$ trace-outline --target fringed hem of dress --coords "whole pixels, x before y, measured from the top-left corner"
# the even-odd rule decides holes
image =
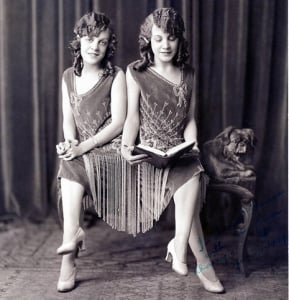
[[[168,176],[175,176],[173,168],[159,169],[148,163],[142,163],[135,166],[132,166],[123,159],[120,154],[112,153],[101,154],[94,151],[83,156],[85,168],[88,177],[91,195],[85,194],[83,201],[83,206],[84,210],[93,206],[98,216],[114,229],[120,231],[124,231],[135,236],[139,233],[144,233],[151,229],[156,221],[158,221],[161,215],[166,208],[173,196],[176,186],[172,187],[168,181]],[[202,165],[192,171],[190,178],[200,174],[200,187],[199,200],[201,204],[204,202],[207,180],[208,177],[203,173]],[[61,192],[59,183],[59,212],[61,217]]]
[[[165,200],[166,183],[169,169],[158,169],[147,163],[143,163],[136,166],[131,166],[122,158],[120,154],[97,154],[92,152],[83,156],[86,170],[89,180],[93,203],[97,214],[101,218],[113,228],[120,231],[125,231],[130,234],[136,235],[138,233],[147,231],[153,227],[154,220],[158,220],[160,216],[167,204]],[[87,200],[84,207],[87,208],[90,203]]]
[[[90,185],[92,197],[91,201],[86,201],[85,208],[93,204],[97,214],[101,218],[114,229],[120,231],[124,231],[135,236],[139,233],[145,233],[153,227],[155,221],[158,221],[161,215],[171,200],[175,190],[170,188],[168,184],[168,177],[173,168],[158,169],[148,163],[142,163],[135,166],[132,166],[123,159],[120,154],[97,154],[94,152],[84,155],[84,162]],[[197,168],[193,168],[190,178],[200,174],[200,186],[199,200],[202,204],[205,198],[205,194],[208,177],[204,173],[200,163]]]

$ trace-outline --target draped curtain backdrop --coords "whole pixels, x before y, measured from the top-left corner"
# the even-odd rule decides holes
[[[196,70],[197,75],[198,115],[199,139],[200,143],[212,138],[229,125],[252,128],[257,136],[256,163],[258,178],[257,184],[255,218],[266,215],[270,219],[275,212],[278,216],[273,223],[275,229],[285,228],[287,221],[287,0],[282,0],[133,0],[0,0],[0,144],[0,215],[4,216],[10,214],[41,221],[55,208],[56,196],[56,177],[58,162],[54,146],[62,139],[60,88],[61,76],[64,69],[72,64],[68,44],[72,37],[72,32],[75,21],[83,14],[91,10],[101,11],[107,14],[113,21],[119,41],[115,62],[124,69],[129,62],[138,58],[138,46],[137,41],[139,26],[146,15],[158,7],[172,6],[181,13],[185,21],[187,38],[190,46],[191,62]]]

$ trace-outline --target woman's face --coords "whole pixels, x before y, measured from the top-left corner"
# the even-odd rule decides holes
[[[151,46],[154,56],[155,63],[159,62],[163,63],[172,61],[178,50],[178,45],[179,39],[174,36],[170,35],[170,34],[165,32],[160,28],[155,25],[153,25],[152,29]]]
[[[98,36],[85,36],[81,37],[80,42],[80,47],[81,55],[83,59],[83,63],[85,64],[96,65],[94,64],[99,65],[105,56],[108,46],[110,35],[109,31],[107,28],[106,30],[101,32]]]

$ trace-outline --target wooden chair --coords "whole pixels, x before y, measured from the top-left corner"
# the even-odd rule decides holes
[[[240,181],[238,184],[234,184],[221,182],[217,180],[212,179],[208,186],[208,192],[222,192],[230,194],[237,197],[233,197],[240,200],[241,208],[241,213],[243,217],[243,222],[237,225],[238,241],[238,263],[241,273],[246,277],[248,274],[244,264],[244,253],[248,254],[247,253],[246,244],[248,232],[251,222],[253,212],[255,191],[255,187],[256,177],[252,177]]]
[[[256,140],[253,130],[248,128],[238,129],[232,126],[229,126],[213,139],[203,144],[202,151],[202,159],[206,172],[210,178],[210,182],[208,186],[208,191],[222,192],[237,196],[233,198],[239,199],[241,206],[241,213],[243,216],[243,222],[237,225],[238,239],[238,262],[241,272],[247,277],[247,273],[244,264],[244,251],[246,251],[246,243],[248,232],[252,219],[255,190],[256,177],[253,163],[253,157]]]

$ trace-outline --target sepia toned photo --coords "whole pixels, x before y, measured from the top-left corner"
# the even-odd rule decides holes
[[[0,0],[0,265],[0,299],[46,300],[67,299],[123,300],[276,299],[288,299],[288,29],[288,1],[282,0]]]

